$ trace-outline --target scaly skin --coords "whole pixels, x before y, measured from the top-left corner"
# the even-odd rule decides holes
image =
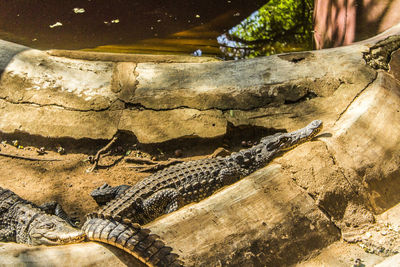
[[[71,226],[72,223],[60,206],[56,203],[49,203],[41,208],[21,198],[11,191],[0,187],[0,242],[14,242],[32,245],[58,245],[82,242],[86,237],[90,240],[104,242],[120,248],[131,254],[149,266],[182,266],[182,262],[178,260],[178,256],[172,252],[171,248],[164,245],[157,235],[150,234],[150,230],[141,228],[138,224],[131,223],[128,219],[122,222],[118,222],[112,219],[89,217],[83,226],[81,230]],[[45,210],[57,214],[57,216],[46,213]]]
[[[110,218],[102,218],[95,215],[88,215],[85,223],[82,228],[89,240],[106,243],[124,250],[148,266],[183,266],[183,264],[178,258],[178,254],[171,253],[172,249],[164,244],[157,235],[150,234],[150,230],[140,227],[141,226],[126,219],[121,222]]]
[[[123,193],[132,186],[126,185],[122,185],[114,187],[112,187],[107,184],[103,184],[103,185],[96,189],[91,192],[91,196],[96,202],[99,206],[104,205],[111,200],[117,197]]]
[[[304,128],[290,133],[280,133],[260,139],[260,143],[248,149],[242,150],[224,158],[204,159],[182,163],[170,167],[157,172],[144,179],[133,187],[115,188],[104,185],[103,189],[108,192],[120,192],[117,197],[104,205],[96,212],[92,216],[112,218],[118,221],[125,219],[142,224],[147,223],[164,214],[172,212],[189,203],[197,202],[209,196],[222,187],[233,183],[255,171],[263,167],[275,157],[283,152],[311,139],[319,133],[322,128],[322,122],[318,120],[312,122]],[[102,187],[97,189],[96,194],[101,195]]]
[[[82,242],[86,235],[79,229],[73,227],[63,219],[54,215],[47,214],[37,206],[21,198],[11,191],[0,187],[0,240],[5,242],[10,241],[19,243],[23,243],[31,245],[57,245]]]

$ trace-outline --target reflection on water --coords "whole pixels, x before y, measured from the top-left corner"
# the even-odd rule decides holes
[[[238,58],[254,57],[262,55],[268,55],[285,52],[303,50],[310,50],[312,47],[312,18],[313,0],[271,0],[255,12],[225,33],[217,37],[217,41],[221,46],[221,50],[227,58],[240,59]]]
[[[265,18],[265,12],[271,11],[265,3],[289,1],[263,0],[226,0],[218,1],[204,0],[200,1],[190,0],[163,1],[159,0],[112,0],[14,0],[12,1],[2,1],[0,11],[0,39],[5,39],[41,49],[80,49],[98,51],[130,53],[175,54],[192,54],[196,51],[197,56],[211,55],[221,57],[231,58],[258,55],[251,52],[258,50],[260,39],[265,51],[265,43],[266,39],[262,32],[269,34],[268,26],[272,23]],[[217,37],[226,32],[225,42],[221,42],[221,36],[217,42]],[[306,0],[292,0],[292,2],[303,2]],[[294,5],[292,9],[304,7]],[[283,12],[294,12],[285,8]],[[243,48],[243,52],[239,52],[238,48]],[[223,51],[219,49],[222,43]],[[256,9],[261,9],[252,14]],[[244,19],[251,14],[250,18]]]
[[[232,10],[230,11],[226,11],[222,14],[204,23],[184,30],[161,36],[139,40],[125,44],[117,44],[113,43],[109,45],[100,46],[84,50],[93,51],[109,52],[132,53],[172,54],[178,54],[182,53],[186,54],[191,54],[200,49],[203,55],[208,56],[215,56],[222,57],[223,55],[220,50],[217,41],[217,36],[239,22],[235,20],[235,24],[232,24],[232,19],[236,11]]]

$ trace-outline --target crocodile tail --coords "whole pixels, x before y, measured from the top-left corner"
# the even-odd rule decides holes
[[[158,236],[154,234],[150,234],[150,230],[143,228],[138,223],[132,223],[128,220],[124,220],[123,223],[117,221],[111,218],[100,218],[94,215],[88,215],[87,219],[82,228],[89,240],[103,242],[122,249],[141,261],[148,266],[183,266],[183,262],[179,260],[177,254],[171,253],[172,248],[165,246],[164,242],[160,240]]]

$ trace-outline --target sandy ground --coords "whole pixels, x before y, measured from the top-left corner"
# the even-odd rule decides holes
[[[19,148],[13,145],[13,140],[4,140],[0,145],[0,170],[2,174],[0,180],[0,186],[11,190],[22,197],[38,205],[51,201],[57,201],[71,217],[76,217],[82,222],[86,214],[95,210],[97,206],[95,202],[89,195],[92,190],[106,183],[114,186],[122,184],[132,185],[152,173],[150,172],[141,172],[141,168],[152,166],[144,163],[137,163],[127,162],[132,158],[152,159],[158,162],[170,159],[191,160],[209,156],[222,144],[223,140],[211,141],[207,144],[192,144],[169,144],[162,146],[147,146],[142,149],[137,147],[134,143],[124,142],[116,143],[109,154],[103,155],[100,160],[98,169],[93,172],[88,172],[92,164],[88,161],[88,157],[95,154],[106,142],[81,149],[76,147],[71,148],[63,144],[66,153],[61,155],[56,151],[60,145],[56,143],[48,144],[47,154],[41,155],[36,152],[40,147],[30,146],[24,146],[24,141],[19,141]],[[35,160],[29,160],[4,156],[4,154],[21,156]],[[177,158],[175,150],[180,150]],[[42,161],[52,159],[58,161]],[[241,147],[237,147],[233,150],[237,150]],[[228,149],[229,145],[224,144]],[[77,152],[80,150],[85,152]]]

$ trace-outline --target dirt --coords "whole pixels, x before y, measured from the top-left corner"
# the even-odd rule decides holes
[[[145,175],[136,173],[132,170],[125,163],[118,164],[112,168],[103,168],[91,173],[85,172],[90,166],[89,162],[84,162],[88,155],[75,153],[73,154],[59,155],[55,152],[50,151],[47,155],[39,156],[35,153],[36,148],[30,147],[23,150],[14,148],[9,145],[1,146],[3,153],[9,153],[27,156],[33,156],[37,158],[54,158],[62,160],[60,161],[49,162],[37,161],[30,161],[5,157],[0,157],[0,168],[2,172],[1,186],[10,189],[22,197],[35,203],[40,204],[54,200],[59,202],[71,217],[78,217],[82,221],[83,217],[86,213],[95,209],[96,205],[89,195],[92,190],[106,182],[112,185],[123,184],[133,184]],[[113,160],[117,160],[118,156],[110,156],[102,160],[102,165],[111,164]]]

